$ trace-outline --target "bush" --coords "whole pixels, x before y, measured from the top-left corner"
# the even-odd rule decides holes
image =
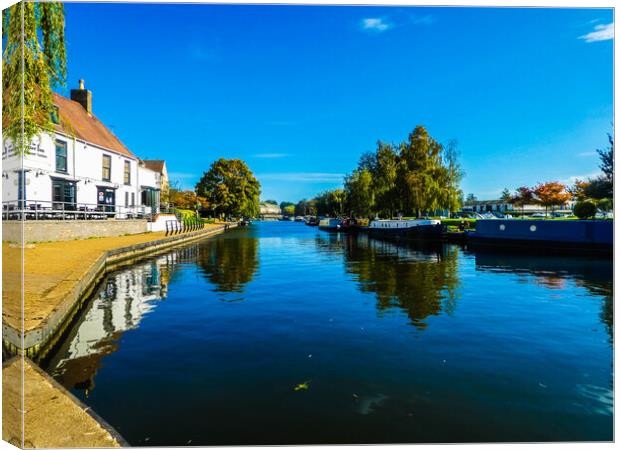
[[[595,216],[597,210],[596,206],[593,202],[589,200],[584,200],[586,201],[581,201],[575,204],[574,210],[574,214],[580,219],[585,219],[590,218]]]
[[[599,200],[597,205],[600,210],[604,212],[612,211],[613,207],[613,200],[610,198],[605,198],[600,200]]]

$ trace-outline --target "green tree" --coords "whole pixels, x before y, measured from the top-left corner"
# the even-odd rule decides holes
[[[598,149],[597,152],[601,159],[601,163],[600,167],[604,174],[604,176],[611,184],[613,181],[613,175],[614,153],[614,140],[612,135],[608,133],[608,137],[609,147],[606,149]]]
[[[396,183],[397,181],[397,171],[399,159],[398,154],[393,145],[384,143],[380,141],[377,144],[377,148],[375,156],[376,162],[374,167],[374,171],[371,171],[373,184],[373,189],[375,200],[375,209],[379,212],[387,213],[388,217],[392,217],[394,211],[400,208],[400,200]]]
[[[3,134],[13,142],[18,152],[27,152],[32,139],[41,132],[51,133],[54,129],[52,117],[55,113],[51,88],[64,85],[66,78],[66,57],[64,27],[64,11],[63,4],[58,2],[29,2],[21,1],[3,11],[3,40],[5,44],[2,63],[3,102]]]
[[[202,177],[196,185],[195,190],[198,196],[205,197],[215,214],[242,215],[252,217],[259,215],[260,184],[243,160],[221,158],[212,164],[209,170]]]
[[[500,200],[504,203],[510,203],[513,197],[508,188],[505,188],[502,192],[500,198]]]
[[[574,214],[580,219],[585,219],[594,217],[596,213],[596,205],[590,200],[585,200],[576,203],[574,207]]]
[[[357,170],[345,178],[346,209],[352,216],[359,217],[369,217],[374,209],[374,197],[372,177],[371,172],[366,169]]]
[[[284,201],[282,202],[281,202],[279,206],[280,206],[281,210],[283,210],[288,206],[292,205],[294,208],[295,204],[291,202]]]
[[[295,205],[293,204],[288,204],[283,207],[285,208],[281,208],[283,213],[283,214],[288,215],[290,216],[295,215]]]
[[[400,159],[397,171],[397,183],[403,202],[405,212],[414,212],[416,217],[420,217],[422,212],[435,210],[442,206],[441,197],[442,182],[446,181],[445,169],[441,163],[442,146],[432,138],[424,127],[418,125],[409,136],[408,140],[400,145]]]
[[[442,207],[444,207],[453,213],[460,209],[462,205],[462,201],[463,193],[460,186],[464,173],[458,161],[459,154],[457,148],[457,140],[452,140],[444,147],[443,156],[443,161],[445,165],[445,171],[441,171],[446,177],[442,185],[443,192],[442,199]]]
[[[469,206],[475,204],[478,200],[476,196],[472,193],[471,193],[469,194],[468,194],[465,200],[464,204]]]

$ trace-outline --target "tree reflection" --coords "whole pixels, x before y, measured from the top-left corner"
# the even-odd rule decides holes
[[[414,326],[419,329],[424,329],[428,326],[424,319],[432,315],[438,315],[442,310],[450,315],[456,306],[459,281],[457,270],[458,248],[454,246],[399,244],[369,238],[365,235],[350,236],[342,241],[347,272],[353,275],[361,292],[375,293],[377,300],[377,309],[382,313],[393,308],[399,308],[405,312]],[[318,242],[322,248],[334,248],[338,242],[333,238],[327,238],[328,242]]]
[[[243,292],[245,285],[251,281],[258,267],[258,239],[251,237],[245,237],[235,236],[231,238],[224,237],[208,241],[199,247],[197,263],[202,269],[206,277],[215,287],[217,292]]]

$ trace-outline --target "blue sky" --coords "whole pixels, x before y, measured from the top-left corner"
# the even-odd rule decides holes
[[[361,153],[375,148],[376,141],[400,142],[419,123],[441,142],[457,139],[464,171],[463,190],[482,199],[495,198],[502,189],[552,180],[565,181],[598,173],[599,162],[594,149],[606,147],[606,133],[613,129],[613,12],[609,9],[553,9],[284,6],[69,3],[65,5],[68,58],[68,81],[65,96],[81,77],[93,92],[93,111],[142,159],[166,159],[171,178],[191,188],[215,158],[243,158],[262,184],[264,198],[295,201],[341,185],[343,175],[353,170]]]

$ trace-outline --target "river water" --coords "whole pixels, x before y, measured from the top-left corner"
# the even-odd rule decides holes
[[[119,431],[133,445],[171,445],[367,443],[604,440],[613,439],[613,313],[611,260],[470,252],[457,245],[405,246],[358,236],[321,232],[317,228],[289,222],[260,222],[141,262],[109,275],[55,351],[41,363],[48,372]]]

